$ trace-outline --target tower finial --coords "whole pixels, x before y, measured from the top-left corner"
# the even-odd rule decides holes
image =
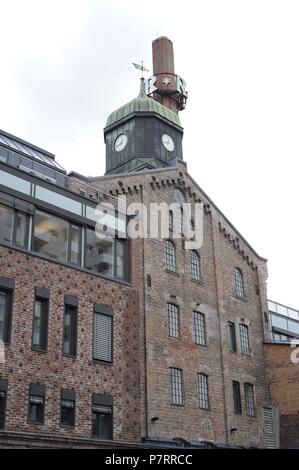
[[[132,63],[136,69],[141,70],[142,74],[141,73],[141,78],[143,78],[143,72],[149,72],[149,70],[144,67],[143,64],[143,59],[141,62],[141,65],[136,63]]]

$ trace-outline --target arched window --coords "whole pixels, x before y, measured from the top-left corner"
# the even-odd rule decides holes
[[[239,268],[235,268],[235,293],[237,296],[244,297],[245,293],[244,292],[244,287],[243,276],[241,271]]]
[[[176,259],[175,248],[173,244],[170,240],[165,240],[164,245],[165,260],[166,268],[167,269],[171,271],[176,271]]]
[[[200,258],[197,252],[195,251],[191,251],[190,254],[190,269],[192,278],[196,280],[200,280],[201,278]]]

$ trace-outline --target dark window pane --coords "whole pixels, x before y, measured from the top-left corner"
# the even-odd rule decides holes
[[[12,241],[13,225],[13,209],[12,209],[1,204],[0,205],[0,241],[6,242],[7,243],[11,243]]]
[[[6,344],[9,340],[9,338],[10,320],[11,310],[12,292],[8,290],[1,289],[0,292],[0,340],[3,340]]]
[[[0,391],[0,429],[4,429],[5,419],[5,414],[6,396],[6,392],[2,391]]]
[[[68,246],[67,242],[68,226],[68,222],[62,218],[37,210],[35,214],[34,231],[34,240],[33,247],[34,251],[41,253],[50,257],[53,259],[65,262],[67,261]]]
[[[48,349],[47,348],[47,334],[48,312],[48,300],[46,299],[36,298],[35,301],[34,308],[33,327],[32,344],[33,348],[44,350]]]
[[[182,379],[182,371],[179,369],[174,368],[170,368],[169,371],[169,377],[170,399],[170,403],[172,404],[179,405],[183,405],[183,400]]]
[[[37,396],[33,395],[30,395],[29,412],[29,421],[33,423],[39,423],[39,424],[43,423],[44,409],[44,397]]]
[[[233,381],[233,391],[234,409],[234,413],[237,414],[242,414],[241,393],[240,395],[240,383],[236,381]]]
[[[76,347],[77,325],[77,307],[66,304],[65,307],[64,321],[63,332],[63,353],[67,355],[76,356]]]
[[[235,325],[233,322],[229,322],[229,335],[230,347],[230,351],[235,352],[237,351],[236,336]]]
[[[62,426],[73,427],[75,426],[75,402],[71,400],[62,400],[61,403],[61,424]]]
[[[112,411],[111,407],[102,406],[94,405],[92,415],[92,435],[103,439],[112,439]]]

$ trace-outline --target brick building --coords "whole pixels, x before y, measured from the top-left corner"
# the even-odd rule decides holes
[[[299,334],[299,311],[276,302],[269,301],[269,316],[272,334],[271,340],[264,343],[264,350],[266,365],[267,380],[269,385],[270,399],[279,407],[280,417],[280,444],[282,448],[299,448],[299,404],[298,399],[299,381],[298,356]]]
[[[185,108],[187,96],[185,81],[174,72],[172,44],[166,37],[153,41],[153,77],[141,83],[139,96],[109,115],[104,132],[106,147],[106,174],[101,177],[86,178],[73,172],[67,175],[56,162],[54,156],[4,132],[0,133],[0,333],[4,343],[4,359],[0,365],[0,445],[71,446],[102,446],[171,445],[184,442],[187,446],[222,445],[249,447],[278,447],[277,408],[270,402],[266,379],[263,340],[271,338],[267,312],[266,278],[267,274],[266,260],[261,258],[189,175],[183,158],[182,143],[183,132],[177,112]],[[197,249],[187,249],[187,236],[175,237],[174,225],[182,226],[183,212],[167,211],[168,238],[130,237],[125,233],[126,221],[138,225],[149,235],[139,211],[142,203],[148,215],[151,206],[162,202],[168,205],[175,202],[183,209],[185,203],[202,206],[203,244]],[[111,239],[96,237],[96,204],[106,202],[118,207],[120,195],[125,196],[132,212],[127,216],[120,210],[107,218],[106,232],[118,224],[117,237]]]

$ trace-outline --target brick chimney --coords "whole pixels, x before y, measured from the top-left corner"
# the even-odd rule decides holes
[[[176,112],[180,110],[184,109],[187,97],[187,93],[185,90],[185,83],[183,79],[175,74],[173,44],[171,40],[164,36],[162,36],[152,41],[153,70],[153,74],[156,78],[155,85],[157,87],[157,91],[153,94],[153,98],[165,106]]]

